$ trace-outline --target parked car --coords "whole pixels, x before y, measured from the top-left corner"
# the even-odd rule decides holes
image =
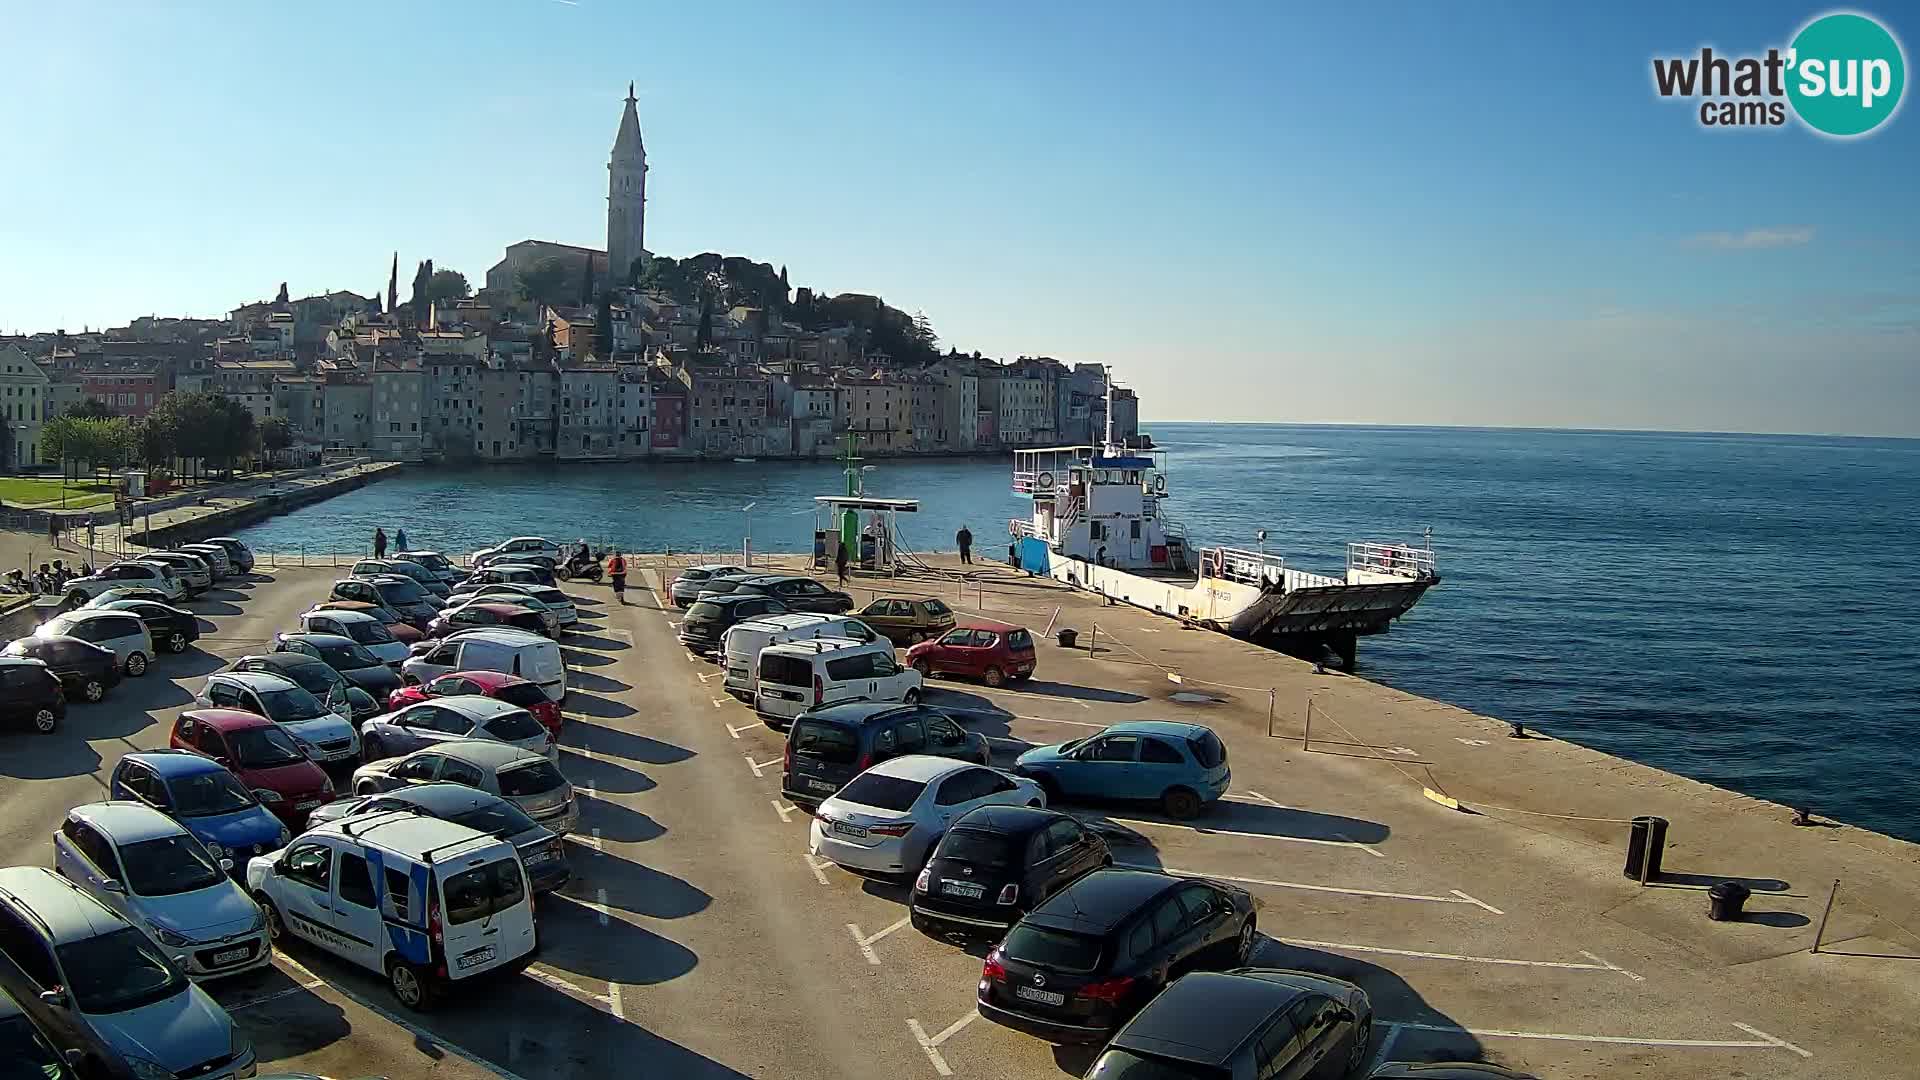
[[[1257,942],[1253,900],[1244,890],[1216,882],[1131,869],[1101,869],[1078,878],[1024,916],[986,957],[977,997],[977,1010],[985,1019],[1057,1043],[1102,1044],[1172,979],[1192,970],[1224,970],[1244,965]]]
[[[859,612],[859,617],[898,646],[911,646],[926,640],[941,637],[956,626],[952,609],[938,599],[930,597],[883,597],[876,599]]]
[[[553,640],[512,627],[492,627],[458,631],[437,643],[423,643],[414,647],[415,655],[402,665],[403,679],[410,684],[426,682],[453,671],[481,669],[497,671],[522,677],[537,684],[551,702],[563,702],[567,693],[567,674],[561,648]]]
[[[245,656],[233,663],[228,670],[275,675],[295,683],[319,700],[330,711],[354,721],[382,712],[384,706],[365,691],[351,684],[337,671],[320,659],[300,653],[277,652]]]
[[[349,682],[379,700],[402,684],[399,674],[372,651],[344,636],[314,633],[282,633],[275,636],[275,651],[296,652],[322,660],[337,671]]]
[[[197,706],[238,709],[262,715],[283,727],[310,759],[323,764],[341,763],[357,757],[359,749],[356,727],[292,680],[280,674],[238,670],[210,674],[195,699]]]
[[[539,614],[523,606],[485,601],[469,601],[449,608],[438,615],[424,630],[428,638],[440,638],[460,630],[487,627],[511,627],[545,637],[552,636],[553,631]]]
[[[183,711],[175,722],[168,742],[171,748],[201,755],[232,771],[261,804],[294,830],[303,826],[310,812],[335,796],[332,780],[322,768],[310,760],[291,736],[266,717],[242,710],[212,708]]]
[[[713,582],[730,578],[749,577],[758,573],[753,568],[735,565],[712,564],[703,566],[687,567],[676,572],[669,590],[671,603],[683,610],[695,602],[701,592],[709,588]]]
[[[1252,1078],[1261,1077],[1342,1080],[1358,1075],[1370,1045],[1373,1008],[1364,990],[1348,982],[1304,972],[1246,967],[1221,972],[1197,971],[1178,977],[1117,1032],[1086,1075],[1099,1078],[1137,1076]],[[1423,1066],[1405,1076],[1442,1077]]]
[[[392,556],[378,560],[361,560],[355,563],[350,572],[351,576],[365,578],[383,575],[396,575],[411,578],[435,595],[444,598],[448,595],[449,584],[438,575],[418,562],[404,557]]]
[[[355,770],[352,781],[354,794],[376,794],[439,780],[462,784],[506,798],[543,827],[564,836],[577,826],[578,811],[572,787],[548,757],[507,743],[484,740],[453,740],[419,750],[405,756],[368,763]]]
[[[757,699],[759,685],[759,656],[767,645],[813,638],[845,638],[861,642],[871,642],[881,636],[857,617],[791,612],[763,616],[733,625],[723,633],[719,650],[725,666],[724,687],[735,697],[750,704]]]
[[[135,586],[110,588],[98,594],[80,606],[79,610],[103,608],[116,601],[125,600],[143,600],[172,605],[175,598],[158,589]]]
[[[66,714],[66,698],[59,679],[46,663],[36,659],[0,654],[0,720],[42,734],[52,734]]]
[[[140,561],[163,563],[172,569],[174,576],[184,585],[187,596],[197,596],[211,587],[213,576],[212,563],[193,554],[175,551],[164,551],[145,554]]]
[[[842,615],[852,609],[853,601],[848,593],[831,590],[814,578],[798,575],[764,575],[760,576],[713,581],[711,590],[702,590],[701,597],[723,592],[727,595],[757,594],[777,598],[788,610]]]
[[[1225,745],[1209,727],[1172,721],[1133,721],[1113,725],[1085,739],[1029,749],[1018,756],[1013,771],[1037,780],[1054,800],[1109,800],[1157,803],[1168,816],[1184,820],[1204,812],[1227,792],[1231,776]]]
[[[571,598],[563,591],[556,587],[526,582],[501,582],[482,587],[473,595],[486,596],[505,596],[524,595],[538,601],[556,614],[560,626],[574,626],[578,621],[578,612]]]
[[[1024,682],[1032,676],[1037,661],[1032,635],[1024,628],[992,620],[970,619],[967,625],[955,628],[937,639],[912,646],[907,653],[907,662],[925,676],[950,675],[980,680],[990,687],[1000,687],[1009,681]]]
[[[46,638],[72,637],[112,650],[126,675],[136,678],[145,674],[154,651],[152,639],[140,618],[134,614],[107,609],[81,609],[56,616],[37,628],[33,636]]]
[[[430,699],[461,695],[477,695],[494,699],[525,709],[558,740],[564,717],[558,704],[547,697],[537,684],[527,679],[495,671],[474,669],[452,672],[424,683],[397,689],[388,694],[386,705],[387,711],[396,711]]]
[[[787,610],[783,604],[769,597],[756,595],[737,597],[722,596],[696,601],[688,610],[680,625],[678,637],[682,644],[696,653],[706,653],[717,649],[725,632],[738,623],[765,615],[783,613]]]
[[[910,916],[913,927],[928,933],[990,933],[996,939],[1033,907],[1081,875],[1113,864],[1107,841],[1071,817],[1056,811],[1019,806],[992,805],[976,809],[955,820],[938,842],[914,884],[910,899]]]
[[[445,555],[436,551],[410,549],[396,553],[398,557],[418,564],[435,576],[437,580],[450,585],[464,574]]]
[[[222,536],[209,538],[204,543],[217,545],[226,550],[233,563],[241,573],[250,573],[255,565],[254,555],[245,543],[233,537]]]
[[[377,617],[367,612],[331,610],[310,610],[299,615],[301,631],[308,634],[332,635],[347,638],[369,651],[383,663],[396,666],[408,656],[408,646],[397,639]]]
[[[58,678],[60,685],[69,696],[90,702],[102,701],[108,690],[121,682],[121,671],[117,654],[112,650],[78,638],[57,636],[33,636],[14,640],[0,650],[0,656],[29,658],[40,661]]]
[[[788,733],[782,776],[782,793],[798,805],[811,805],[833,795],[854,778],[875,764],[906,755],[931,755],[988,765],[991,750],[985,736],[965,731],[947,715],[926,706],[883,703],[851,703],[810,712],[798,718]]]
[[[172,653],[184,653],[190,644],[200,637],[198,618],[194,613],[166,604],[150,600],[122,599],[89,606],[80,610],[114,610],[127,612],[139,618],[146,626],[153,645]]]
[[[63,588],[69,600],[78,599],[82,604],[108,589],[122,587],[138,587],[152,589],[162,594],[167,602],[172,603],[184,598],[186,594],[186,587],[172,575],[171,569],[163,565],[138,561],[123,561],[111,564],[90,575],[69,580]]]
[[[0,872],[0,947],[31,980],[32,987],[66,1017],[88,1028],[122,1057],[141,1080],[184,1075],[200,1080],[234,1080],[255,1075],[256,1059],[253,1047],[222,1008],[188,978],[143,931],[44,867],[9,867]]]
[[[979,807],[993,805],[1045,806],[1044,793],[1031,781],[989,767],[927,755],[909,755],[876,764],[819,805],[810,823],[810,852],[845,868],[872,873],[915,876],[926,863],[938,839],[956,819]]]
[[[410,578],[398,575],[384,575],[370,579],[349,578],[335,582],[330,593],[330,599],[358,601],[372,605],[389,607],[414,627],[422,631],[445,604]]]
[[[215,579],[220,580],[239,572],[229,552],[220,545],[208,543],[181,544],[178,550],[204,558],[211,564]]]
[[[561,546],[541,537],[517,537],[497,545],[474,552],[469,558],[469,565],[477,569],[497,560],[512,561],[513,557],[529,555],[543,555],[556,563],[564,556]]]
[[[772,644],[761,650],[758,663],[759,679],[755,708],[766,724],[778,728],[805,712],[849,702],[918,702],[923,689],[923,676],[913,669],[899,666],[892,645],[884,639],[861,642],[844,639],[824,638]]]
[[[448,821],[510,841],[520,853],[534,891],[539,894],[561,888],[572,877],[563,840],[538,824],[511,802],[467,785],[435,781],[377,795],[353,796],[331,802],[314,813],[310,823],[315,826],[375,813],[407,811]]]
[[[0,1055],[30,1080],[141,1080],[116,1050],[83,1024],[73,1022],[65,1010],[39,999],[37,985],[0,949]]]
[[[451,592],[455,595],[474,591],[485,585],[510,583],[534,585],[546,587],[557,587],[555,576],[550,567],[531,563],[497,562],[474,571],[465,579],[452,587]]]
[[[71,809],[53,838],[55,871],[83,892],[145,932],[196,982],[259,971],[272,963],[264,913],[196,838],[169,816],[136,801],[90,803]]]
[[[209,759],[185,750],[138,751],[123,756],[110,777],[109,798],[136,800],[176,819],[204,845],[215,859],[232,859],[236,867],[244,865],[246,857],[283,846],[291,834],[287,827],[260,803],[232,771]]]
[[[311,607],[308,612],[331,611],[353,611],[365,613],[380,622],[395,639],[403,644],[410,645],[425,639],[422,631],[411,624],[397,612],[381,604],[339,599],[328,599]]]
[[[556,636],[562,625],[557,612],[541,601],[524,592],[508,591],[522,586],[487,585],[474,592],[464,593],[451,599],[448,608],[441,612],[435,623],[446,625],[454,612],[471,605],[486,603],[503,604],[530,612],[537,616],[540,624],[538,630],[526,623],[526,628],[549,637]],[[499,625],[498,623],[470,622],[466,625]]]
[[[415,750],[452,740],[484,739],[508,743],[555,761],[558,752],[551,732],[525,709],[480,694],[442,697],[371,718],[361,725],[363,756],[368,761],[411,753]]]

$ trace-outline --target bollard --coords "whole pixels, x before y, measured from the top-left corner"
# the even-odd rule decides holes
[[[1097,641],[1098,629],[1097,622],[1092,624],[1088,651],[1090,657],[1094,655],[1097,650]]]
[[[1817,926],[1815,940],[1810,951],[1814,953],[1819,953],[1826,925],[1832,909],[1840,882],[1838,878],[1834,880],[1830,889],[1830,893]]]
[[[1303,733],[1303,741],[1302,745],[1303,751],[1310,749],[1311,722],[1313,713],[1313,701],[1309,699],[1305,712],[1305,729]]]
[[[1751,894],[1751,890],[1746,886],[1737,882],[1721,882],[1708,889],[1709,907],[1709,918],[1714,921],[1738,921],[1741,917],[1744,904]]]
[[[1060,646],[1069,649],[1073,648],[1077,639],[1077,631],[1070,627],[1063,627],[1058,631],[1057,639]]]
[[[1638,816],[1631,820],[1624,875],[1643,884],[1660,876],[1663,849],[1669,822],[1663,818],[1652,816]]]

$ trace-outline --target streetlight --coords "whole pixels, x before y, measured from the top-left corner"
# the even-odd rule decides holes
[[[743,507],[742,511],[745,515],[745,537],[743,543],[743,551],[746,565],[751,565],[752,559],[751,513],[757,504],[756,500]]]
[[[866,473],[876,470],[879,467],[875,465],[863,465],[861,468],[861,474],[859,478],[859,489],[856,494],[860,496],[864,496],[864,478]]]

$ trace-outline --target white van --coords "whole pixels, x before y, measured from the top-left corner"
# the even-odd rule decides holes
[[[525,869],[512,843],[462,825],[403,810],[348,818],[316,826],[279,851],[253,857],[246,866],[246,889],[267,912],[269,933],[282,948],[289,934],[387,977],[395,997],[408,1008],[425,1009],[442,990],[484,973],[521,971],[533,961],[538,940]]]
[[[423,642],[412,646],[413,655],[402,664],[401,673],[407,685],[424,684],[453,671],[486,670],[516,675],[538,684],[550,701],[562,702],[567,694],[566,669],[559,645],[550,639],[517,628],[485,627],[455,633],[437,642]]]
[[[757,658],[763,648],[772,643],[827,637],[846,638],[867,643],[879,639],[879,634],[857,618],[813,613],[790,612],[759,616],[735,625],[722,634],[721,651],[724,657],[725,674],[724,685],[728,692],[744,702],[752,703],[755,699],[758,683]]]
[[[856,701],[913,703],[921,698],[923,680],[919,671],[899,665],[891,642],[884,638],[870,641],[825,637],[771,644],[759,653],[756,710],[771,726],[781,727],[810,710]]]

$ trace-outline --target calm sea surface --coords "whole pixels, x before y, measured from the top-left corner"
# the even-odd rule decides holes
[[[1920,841],[1920,789],[1913,729],[1920,716],[1920,616],[1916,616],[1916,524],[1920,524],[1920,441],[1761,436],[1165,424],[1150,427],[1169,457],[1172,514],[1197,542],[1253,546],[1255,529],[1269,530],[1268,547],[1302,567],[1339,571],[1348,539],[1413,539],[1431,525],[1444,579],[1391,634],[1361,641],[1360,668],[1370,677],[1685,775]],[[757,549],[810,551],[814,496],[842,491],[843,477],[833,464],[764,463],[416,471],[264,523],[241,534],[253,546],[276,551],[363,549],[375,525],[406,526],[412,544],[460,554],[517,533],[613,540],[631,550],[738,549],[750,501]],[[867,493],[922,499],[925,512],[900,518],[908,545],[951,551],[956,528],[969,524],[981,550],[996,551],[1021,503],[1009,493],[1009,463],[879,461],[867,477]]]

